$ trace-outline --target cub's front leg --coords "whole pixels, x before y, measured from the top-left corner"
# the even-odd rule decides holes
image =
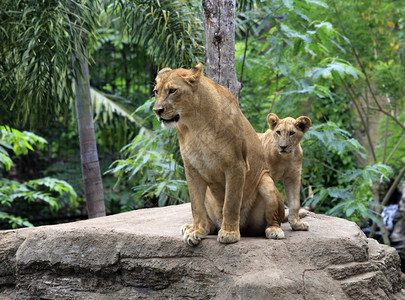
[[[309,229],[309,224],[301,220],[299,216],[300,202],[300,180],[301,176],[300,175],[295,178],[288,178],[284,180],[284,186],[287,199],[288,203],[289,211],[288,220],[292,229],[295,230],[303,230],[305,231]]]
[[[225,196],[223,210],[223,220],[220,231],[219,229],[217,240],[220,242],[225,244],[238,242],[240,239],[240,211],[242,202],[243,192],[245,180],[245,173],[246,171],[243,164],[239,166],[234,166],[228,170],[225,174]]]
[[[205,238],[208,233],[209,235],[211,225],[208,218],[205,206],[205,196],[207,188],[207,184],[206,183],[196,169],[184,159],[185,172],[189,190],[191,206],[192,210],[193,224],[186,224],[181,227],[181,233],[183,237],[184,242],[191,246],[195,246],[199,244],[203,238]]]

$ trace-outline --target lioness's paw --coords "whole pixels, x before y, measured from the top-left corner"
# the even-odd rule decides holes
[[[205,238],[207,233],[206,232],[204,229],[194,230],[193,231],[193,227],[190,225],[186,226],[187,224],[182,227],[183,237],[183,241],[190,246],[195,246],[199,244],[203,238]]]
[[[185,225],[181,226],[180,231],[181,235],[185,235],[184,234],[187,230],[192,229],[192,225],[190,224],[183,224]]]
[[[283,231],[280,227],[272,226],[267,228],[266,227],[265,233],[267,238],[270,239],[281,239],[285,238],[284,232]]]
[[[183,236],[183,241],[190,246],[194,246],[198,245],[201,241],[201,237],[200,237],[193,232],[189,232],[191,233],[185,233]]]
[[[296,231],[307,231],[309,228],[309,224],[300,220],[296,220],[292,221],[289,221],[291,228]]]
[[[226,244],[238,242],[240,239],[240,232],[238,231],[226,231],[221,229],[218,233],[218,237],[217,238],[218,242]]]

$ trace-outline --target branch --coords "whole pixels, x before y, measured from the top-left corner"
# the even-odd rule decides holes
[[[275,103],[275,100],[279,91],[279,86],[278,88],[279,81],[278,70],[276,73],[276,88],[274,93],[273,94],[272,104],[271,105],[269,109],[268,114],[271,113]],[[262,134],[265,130],[267,125],[267,117],[266,120],[262,129]]]
[[[383,109],[377,99],[371,86],[371,83],[368,75],[358,55],[357,51],[349,39],[349,44],[351,48],[355,58],[360,68],[364,75],[366,80],[367,86],[378,109],[373,108],[369,108],[375,110],[379,111],[393,119],[397,124],[401,126],[404,131],[405,129],[405,125],[400,122],[396,117],[392,115],[388,112]],[[333,1],[334,7],[338,20],[340,26],[345,36],[347,36],[345,28],[342,24],[337,8],[335,1]]]
[[[405,137],[405,134],[404,134],[394,147],[388,156],[385,162],[383,163],[388,164],[389,161],[395,152],[401,144]]]
[[[387,147],[388,137],[388,131],[389,119],[390,118],[386,117],[385,124],[384,141],[383,147],[383,151],[382,162],[385,163]]]
[[[367,124],[362,114],[359,106],[354,96],[349,88],[346,83],[340,75],[338,74],[339,77],[349,95],[357,110],[361,120],[362,125],[363,125],[370,148],[371,156],[372,154],[373,163],[376,163],[377,160],[376,155],[374,151],[374,147],[372,143],[371,138],[369,133]]]
[[[400,122],[397,118],[390,113],[385,110],[380,106],[377,108],[369,107],[369,109],[376,111],[378,111],[388,116],[395,122],[405,131],[405,125]]]
[[[398,185],[401,181],[403,176],[404,176],[405,172],[405,165],[401,170],[397,177],[395,179],[393,183],[384,197],[381,203],[383,206],[387,205],[388,202],[393,193]]]
[[[323,162],[318,160],[319,159],[313,158],[314,161],[320,163],[327,168],[339,174],[344,174],[343,172],[332,167]]]
[[[385,225],[383,221],[381,220],[380,228],[381,232],[381,236],[382,236],[384,244],[389,246],[391,245],[388,233]]]
[[[245,47],[244,51],[242,64],[240,77],[239,81],[243,88],[243,78],[245,62],[246,56],[248,45],[248,41],[250,29],[250,27],[251,29],[250,24],[247,29],[245,41]]]

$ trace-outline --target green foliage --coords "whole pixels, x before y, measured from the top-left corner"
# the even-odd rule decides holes
[[[238,72],[244,70],[242,79],[243,87],[240,97],[241,108],[253,121],[253,126],[258,130],[262,131],[266,128],[265,124],[266,112],[275,111],[282,111],[286,115],[291,115],[310,101],[322,101],[335,98],[331,89],[334,83],[330,80],[333,74],[349,77],[357,78],[361,76],[358,70],[349,63],[339,58],[340,53],[345,51],[339,43],[340,37],[330,22],[313,20],[314,11],[313,6],[318,7],[317,12],[326,10],[327,6],[323,1],[270,1],[257,12],[240,14],[238,19],[239,35],[245,35],[246,40],[237,44],[237,54]],[[250,23],[246,20],[253,15],[253,19]]]
[[[315,150],[316,151],[322,149],[327,150],[336,154],[345,162],[345,157],[348,153],[353,152],[365,158],[364,151],[364,147],[355,139],[350,137],[350,133],[340,128],[333,122],[329,121],[329,122],[313,126],[311,128],[304,137],[302,142],[304,149],[310,148],[309,151],[315,151],[312,148],[316,148],[315,144],[310,142],[310,147],[307,146],[307,141],[311,140],[315,140],[320,143],[318,146],[320,148]]]
[[[131,122],[136,124],[139,126],[143,126],[143,120],[137,116],[130,113],[127,109],[111,99],[105,94],[93,88],[91,90],[91,95],[93,110],[94,115],[95,113],[94,123],[100,118],[102,119],[102,122],[107,123],[108,121],[113,119],[115,115],[126,118]]]
[[[127,28],[128,24],[122,22],[121,14],[118,9],[114,10],[109,6],[104,8],[100,17],[101,26],[98,31],[98,39],[91,49],[92,55],[97,64],[94,64],[91,69],[91,85],[101,91],[107,92],[110,97],[129,108],[132,111],[147,98],[150,87],[150,72],[154,67],[152,59],[146,49],[140,45],[131,42],[131,38],[128,34]],[[130,101],[122,101],[113,96],[120,96]],[[137,33],[137,27],[132,30]]]
[[[27,220],[9,213],[8,210],[18,201],[25,201],[28,203],[34,203],[41,202],[45,203],[53,210],[57,210],[59,205],[58,198],[68,195],[71,202],[75,201],[77,197],[76,193],[70,184],[65,181],[47,177],[39,179],[35,179],[24,182],[4,178],[0,178],[0,220],[5,220],[9,222],[13,228],[20,226],[33,226]],[[34,151],[34,146],[38,146],[42,149],[46,142],[43,138],[30,132],[21,132],[6,126],[0,126],[0,138],[2,155],[7,158],[6,164],[2,164],[8,172],[12,165],[12,161],[6,149],[13,152],[18,156],[27,154],[29,150]]]
[[[167,0],[155,1],[133,0],[129,1],[116,0],[112,9],[119,11],[122,15],[123,19],[124,27],[122,32],[124,36],[128,35],[132,40],[133,43],[138,44],[146,48],[155,61],[161,66],[168,66],[177,67],[185,65],[189,66],[195,64],[203,59],[203,25],[200,17],[201,13],[200,3],[197,7],[195,1],[169,1]],[[197,10],[200,14],[195,14]]]
[[[133,203],[125,203],[123,210],[133,209],[134,206],[144,206],[147,201],[155,201],[160,206],[189,202],[189,198],[187,184],[184,177],[184,171],[180,162],[180,158],[176,135],[174,131],[161,129],[157,129],[159,124],[152,122],[156,128],[153,132],[146,128],[142,128],[134,139],[125,147],[121,151],[125,159],[117,160],[109,171],[115,173],[119,180],[117,184],[125,179],[125,182],[133,187],[134,192]],[[147,101],[143,106],[138,109],[138,112],[146,112],[150,117],[151,113],[151,105],[153,105],[153,101]]]
[[[11,128],[7,126],[0,126],[0,135],[1,139],[0,150],[4,155],[8,155],[4,148],[12,150],[16,155],[26,155],[30,149],[32,152],[34,143],[39,149],[43,149],[45,144],[47,143],[46,140],[39,136],[27,131],[21,132],[19,130]],[[10,169],[6,168],[8,170]]]
[[[380,136],[384,138],[382,140],[377,146],[377,156],[380,161],[384,161],[389,164],[395,169],[399,169],[405,165],[405,145],[404,141],[405,137],[405,133],[394,121],[387,119],[389,117],[385,117],[380,121],[380,125],[378,129]],[[403,123],[405,122],[405,111],[401,112],[398,117],[399,121]]]
[[[362,169],[351,169],[343,173],[339,173],[339,180],[341,184],[337,187],[321,188],[318,190],[314,190],[314,196],[307,199],[306,205],[314,205],[312,206],[322,205],[329,195],[330,196],[333,207],[326,211],[327,214],[344,217],[360,223],[364,222],[364,220],[370,219],[379,223],[375,210],[380,204],[374,201],[373,195],[370,186],[384,180],[388,180],[390,175],[393,173],[391,168],[386,165],[379,164],[372,166],[368,166]]]
[[[29,121],[31,125],[53,118],[58,114],[66,112],[68,108],[69,99],[73,98],[71,65],[78,39],[85,35],[89,39],[93,39],[98,17],[99,6],[98,1],[25,1],[2,1],[0,8],[0,18],[2,22],[0,33],[0,92],[3,103],[0,107],[0,123],[6,123],[5,121],[23,124]]]
[[[33,225],[25,219],[24,219],[20,217],[16,217],[7,213],[0,211],[0,220],[2,220],[6,221],[13,226],[12,227],[12,228],[23,227],[33,227]]]
[[[360,71],[344,61],[340,61],[339,59],[333,59],[327,58],[320,62],[318,67],[314,67],[306,72],[306,77],[308,77],[315,81],[316,81],[320,78],[326,79],[339,78],[344,78],[348,76],[356,80],[360,77],[365,77]]]
[[[129,101],[122,97],[107,94],[97,90],[95,88],[91,88],[91,98],[94,115],[94,121],[96,125],[96,135],[97,139],[104,148],[101,150],[107,151],[113,149],[113,151],[117,151],[128,143],[128,139],[134,136],[133,132],[138,128],[143,126],[144,120],[136,115],[131,113],[126,107]],[[126,104],[121,104],[122,101]]]
[[[382,164],[371,165],[361,168],[355,165],[351,153],[355,153],[360,156],[364,157],[364,148],[360,145],[358,141],[350,137],[349,133],[337,127],[334,123],[330,122],[312,127],[304,137],[303,143],[303,148],[307,158],[303,164],[303,184],[313,184],[318,182],[313,192],[306,200],[304,205],[308,205],[323,208],[320,210],[332,215],[344,217],[360,223],[367,219],[377,220],[374,208],[380,205],[374,201],[372,192],[370,188],[373,184],[389,180],[389,176],[393,174],[392,170],[389,166]],[[322,167],[332,168],[337,156],[343,164],[336,166],[340,169],[334,171],[335,186],[329,186],[318,185],[322,182],[320,176],[325,176],[325,172]],[[319,159],[315,158],[320,152],[321,154]]]

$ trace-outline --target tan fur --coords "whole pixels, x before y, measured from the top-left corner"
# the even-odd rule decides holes
[[[289,209],[288,220],[293,230],[308,230],[309,224],[300,220],[299,212],[300,206],[300,196],[301,176],[303,153],[300,142],[304,135],[309,129],[311,125],[311,121],[307,116],[302,116],[296,119],[289,117],[280,120],[276,114],[270,113],[267,117],[267,121],[269,125],[270,129],[263,134],[257,133],[263,145],[265,151],[266,165],[270,170],[270,174],[274,181],[283,180]]]
[[[200,64],[189,70],[181,69],[171,70],[166,68],[160,71],[157,77],[155,89],[156,102],[154,106],[155,113],[165,127],[176,125],[190,195],[193,223],[184,225],[181,229],[185,243],[195,246],[208,234],[218,232],[218,241],[222,243],[231,243],[239,241],[241,233],[248,235],[266,235],[266,237],[276,239],[285,237],[280,225],[284,217],[284,207],[282,198],[265,168],[264,155],[260,141],[251,125],[241,112],[234,96],[226,89],[203,75],[202,65]]]

